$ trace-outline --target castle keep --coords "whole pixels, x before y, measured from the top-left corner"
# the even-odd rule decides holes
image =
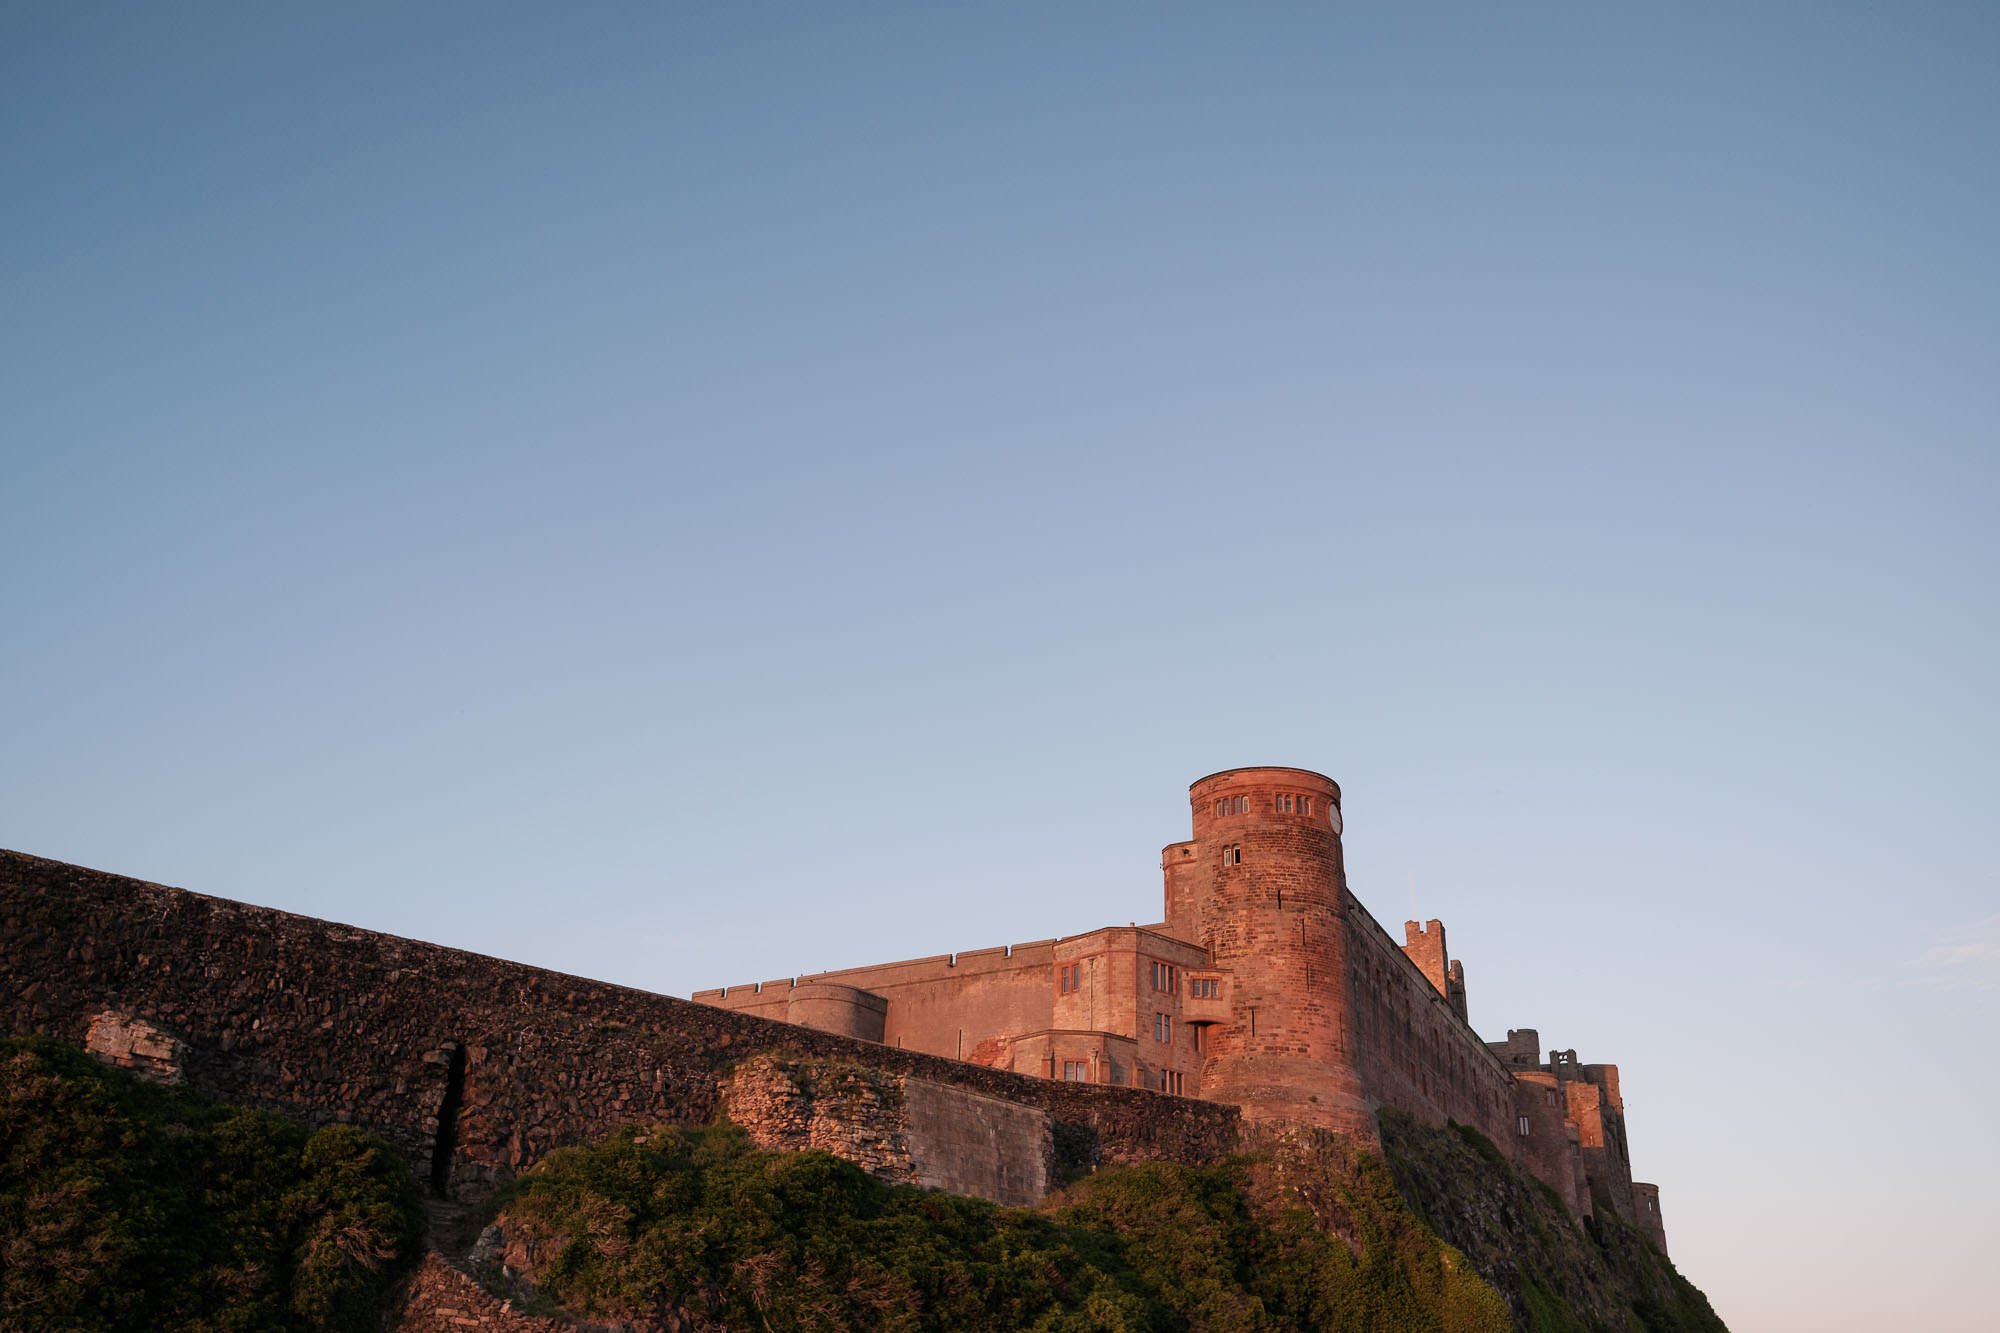
[[[1506,1041],[1486,1044],[1468,1023],[1464,969],[1449,956],[1442,922],[1407,922],[1399,945],[1348,890],[1343,863],[1340,788],[1323,774],[1287,767],[1253,767],[1215,773],[1191,785],[1192,837],[1162,850],[1163,910],[1158,923],[699,992],[696,1001],[876,1043],[1057,1081],[1139,1088],[1228,1104],[1249,1120],[1295,1120],[1373,1140],[1377,1110],[1393,1106],[1435,1124],[1450,1119],[1478,1128],[1581,1215],[1606,1208],[1638,1224],[1665,1251],[1657,1188],[1632,1181],[1617,1066],[1580,1063],[1574,1050],[1542,1054],[1535,1029],[1508,1030]]]

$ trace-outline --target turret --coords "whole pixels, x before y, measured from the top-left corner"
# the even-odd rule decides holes
[[[1460,961],[1449,959],[1445,930],[1441,920],[1432,919],[1422,925],[1415,921],[1405,921],[1406,946],[1403,951],[1442,996],[1461,1021],[1467,1021],[1467,1011],[1463,968]]]
[[[1442,995],[1448,995],[1448,951],[1445,930],[1441,920],[1433,919],[1421,925],[1415,920],[1405,922],[1406,943],[1404,951],[1432,985]]]
[[[1633,1216],[1637,1225],[1663,1255],[1668,1252],[1657,1184],[1634,1181],[1632,1185]]]
[[[1231,769],[1199,780],[1190,787],[1194,838],[1166,849],[1168,930],[1208,949],[1224,990],[1213,1011],[1219,1016],[1197,1033],[1204,1059],[1201,1095],[1238,1104],[1251,1119],[1288,1118],[1373,1137],[1373,1123],[1355,1075],[1352,1024],[1345,984],[1344,878],[1339,787],[1329,778],[1306,770],[1274,767]]]

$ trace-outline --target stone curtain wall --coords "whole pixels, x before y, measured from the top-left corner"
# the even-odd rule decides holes
[[[1513,1080],[1504,1062],[1486,1046],[1409,956],[1351,894],[1343,892],[1348,941],[1346,982],[1355,1022],[1355,1064],[1372,1104],[1399,1107],[1431,1125],[1441,1124],[1448,1118],[1479,1128],[1505,1152],[1517,1156]]]
[[[767,1049],[854,1063],[1015,1103],[1047,1114],[1058,1172],[1102,1161],[1213,1161],[1230,1151],[1236,1139],[1236,1108],[1127,1089],[1048,1081],[907,1051],[264,908],[253,907],[16,853],[0,851],[0,1032],[49,1034],[82,1045],[94,1022],[159,1033],[189,1084],[223,1098],[290,1111],[313,1123],[349,1121],[383,1134],[438,1188],[475,1198],[562,1145],[595,1139],[628,1122],[702,1123],[715,1117],[731,1066]]]
[[[792,1005],[797,991],[810,985],[841,984],[880,996],[888,1002],[880,1039],[889,1046],[974,1060],[984,1047],[990,1057],[993,1039],[1051,1027],[1055,985],[1052,939],[838,970],[696,992],[694,999],[728,1009],[798,1022],[804,1018]]]

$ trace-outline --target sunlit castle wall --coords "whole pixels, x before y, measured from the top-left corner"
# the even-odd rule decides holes
[[[1353,1030],[1347,997],[1338,785],[1324,775],[1289,767],[1230,769],[1199,780],[1190,787],[1194,838],[1166,849],[1169,930],[1207,948],[1223,984],[1219,1018],[1203,1034],[1202,1096],[1239,1105],[1251,1119],[1285,1118],[1373,1138],[1372,1112],[1355,1075]]]

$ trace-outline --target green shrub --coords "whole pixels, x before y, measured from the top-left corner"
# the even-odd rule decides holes
[[[512,1245],[543,1293],[577,1315],[607,1319],[689,1315],[728,1326],[772,1329],[1199,1330],[1238,1333],[1299,1329],[1434,1329],[1460,1333],[1496,1333],[1508,1325],[1501,1298],[1404,1208],[1379,1161],[1365,1169],[1346,1206],[1365,1222],[1358,1253],[1248,1161],[1200,1170],[1163,1163],[1099,1170],[1037,1209],[1017,1209],[884,1183],[825,1153],[774,1154],[756,1151],[733,1126],[688,1131],[659,1127],[624,1131],[599,1146],[554,1153],[496,1203]]]
[[[182,1089],[149,1085],[57,1042],[30,1039],[0,1041],[0,1326],[12,1330],[193,1330],[374,1329],[397,1264],[413,1252],[423,1216],[409,1174],[381,1141],[345,1125],[310,1131],[277,1115],[219,1104]]]

